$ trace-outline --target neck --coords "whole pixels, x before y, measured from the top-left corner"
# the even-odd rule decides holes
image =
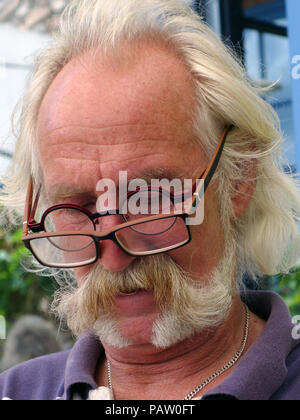
[[[107,358],[111,364],[111,373],[114,392],[116,399],[182,399],[198,385],[230,360],[241,346],[245,330],[245,311],[242,303],[238,297],[234,301],[229,315],[223,325],[213,331],[207,331],[192,337],[167,349],[158,349],[149,344],[128,347],[123,349],[117,349],[103,343]],[[99,385],[107,385],[106,361],[102,361],[99,368],[97,380]],[[245,352],[256,338],[256,334],[250,334]],[[213,382],[212,387],[225,378],[226,374],[219,379]],[[208,386],[205,391],[209,390]]]

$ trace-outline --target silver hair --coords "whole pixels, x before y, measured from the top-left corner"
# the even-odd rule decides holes
[[[60,28],[51,45],[38,56],[32,77],[22,104],[22,108],[15,127],[17,143],[13,164],[9,177],[3,180],[5,189],[0,198],[0,203],[13,214],[23,211],[27,185],[31,174],[37,186],[42,182],[42,172],[38,156],[36,133],[37,119],[41,103],[49,87],[62,68],[71,60],[87,51],[100,50],[108,57],[120,55],[124,41],[129,45],[146,40],[160,43],[177,52],[186,65],[194,83],[197,106],[192,115],[195,131],[203,149],[209,158],[216,148],[221,128],[232,123],[236,128],[229,136],[215,181],[218,187],[223,225],[232,231],[238,247],[240,265],[253,276],[286,272],[294,265],[299,255],[299,233],[297,225],[300,213],[299,189],[295,178],[284,171],[281,152],[283,139],[278,118],[274,110],[259,95],[259,91],[247,79],[246,73],[237,59],[195,12],[188,5],[176,0],[76,0],[71,2],[61,17]],[[255,182],[255,191],[246,212],[238,219],[234,214],[231,199],[239,182]],[[256,169],[255,176],[250,170],[255,163]]]

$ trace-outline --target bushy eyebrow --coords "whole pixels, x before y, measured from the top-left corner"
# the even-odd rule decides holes
[[[60,200],[71,198],[75,196],[81,196],[85,195],[94,196],[96,191],[92,190],[88,190],[80,186],[64,184],[54,184],[51,188],[47,195],[48,200],[52,203],[56,203]],[[153,179],[166,179],[170,181],[176,178],[181,178],[177,172],[158,168],[154,169],[138,172],[134,176],[128,177],[128,183],[136,179],[143,179],[146,183],[150,185]]]
[[[52,186],[50,191],[49,191],[47,195],[48,199],[52,202],[54,202],[58,200],[70,198],[77,195],[91,195],[94,193],[91,191],[89,191],[79,186],[73,185],[72,186],[65,184],[57,184],[53,186]]]
[[[155,179],[155,180],[159,180],[166,179],[170,181],[174,179],[179,179],[183,176],[182,175],[175,171],[157,168],[149,170],[147,170],[136,174],[128,179],[128,183],[129,182],[135,179],[143,179],[146,183],[151,184],[151,181]]]

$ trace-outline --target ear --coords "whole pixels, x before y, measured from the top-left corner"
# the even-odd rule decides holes
[[[236,181],[234,188],[234,193],[232,197],[232,202],[234,213],[237,218],[241,217],[245,212],[250,202],[254,192],[256,183],[257,161],[255,158],[250,161],[244,161],[239,165],[241,170],[241,175],[242,181]]]

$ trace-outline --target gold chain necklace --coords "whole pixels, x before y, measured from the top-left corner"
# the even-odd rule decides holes
[[[236,353],[232,359],[220,369],[213,374],[199,385],[184,398],[184,400],[191,400],[202,390],[217,378],[223,374],[236,364],[239,360],[243,354],[248,340],[249,332],[250,312],[247,306],[244,304],[245,310],[246,319],[245,326],[244,335],[241,347]],[[107,374],[108,386],[113,396],[112,378],[111,375],[111,365],[109,360],[107,360]]]

